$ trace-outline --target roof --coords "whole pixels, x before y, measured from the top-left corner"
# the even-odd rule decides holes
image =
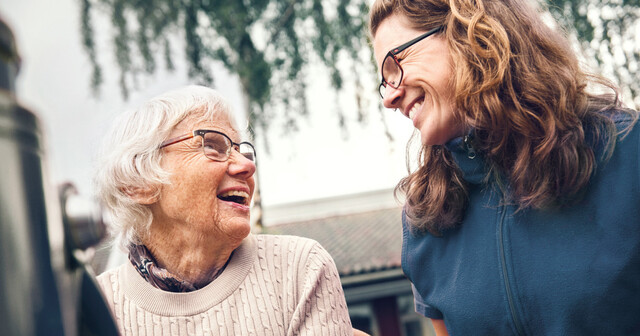
[[[401,213],[401,207],[390,208],[307,220],[271,226],[263,228],[262,233],[293,235],[307,237],[318,241],[331,255],[335,261],[339,272],[342,277],[360,274],[376,272],[400,267],[402,238]]]

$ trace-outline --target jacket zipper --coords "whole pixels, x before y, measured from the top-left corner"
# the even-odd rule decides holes
[[[506,258],[504,248],[504,241],[503,230],[504,222],[507,210],[507,206],[505,204],[502,208],[502,212],[500,221],[499,226],[499,245],[500,251],[501,263],[503,274],[503,278],[505,286],[508,302],[510,310],[512,321],[515,326],[517,334],[520,335],[524,335],[520,322],[516,313],[513,297],[511,290],[507,272]]]
[[[467,155],[469,159],[475,159],[476,155],[476,152],[473,146],[473,140],[472,136],[468,135],[466,135],[463,139],[464,144],[467,152]]]

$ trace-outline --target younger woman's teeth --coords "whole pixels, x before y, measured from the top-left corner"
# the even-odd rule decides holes
[[[422,104],[421,102],[419,103],[415,103],[409,112],[409,118],[412,119],[414,119],[413,118],[418,110],[419,110]]]

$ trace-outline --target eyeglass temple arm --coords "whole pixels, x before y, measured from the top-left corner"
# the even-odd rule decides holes
[[[444,29],[444,26],[439,26],[423,34],[392,50],[391,52],[394,56],[407,48],[412,45]]]
[[[194,132],[187,134],[174,138],[169,139],[164,141],[160,146],[160,148],[162,148],[176,143],[179,142],[192,138],[196,135],[194,130]]]

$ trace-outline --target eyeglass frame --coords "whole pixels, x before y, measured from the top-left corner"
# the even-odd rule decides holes
[[[257,156],[255,148],[251,143],[246,141],[238,143],[234,142],[229,136],[222,132],[214,130],[199,129],[191,132],[174,138],[168,139],[164,141],[160,144],[159,149],[172,145],[179,142],[193,138],[199,135],[202,139],[202,145],[203,155],[209,159],[219,162],[224,162],[228,160],[231,154],[231,150],[234,149],[246,158],[255,163]],[[226,160],[217,160],[210,157],[204,154],[204,138],[207,133],[215,133],[224,136],[231,144],[226,154]],[[248,157],[242,153],[239,152],[239,147],[244,144],[249,145],[253,153],[253,158]]]
[[[405,50],[411,46],[430,36],[443,30],[444,30],[444,26],[440,26],[430,30],[423,34],[395,48],[391,49],[385,56],[381,65],[380,71],[382,78],[378,88],[379,93],[382,99],[384,99],[383,91],[381,90],[386,90],[386,84],[390,85],[393,89],[398,89],[403,79],[404,71],[401,65],[399,60],[396,55]],[[397,85],[387,82],[384,76],[384,64],[390,56],[396,64],[400,70],[400,78]]]

